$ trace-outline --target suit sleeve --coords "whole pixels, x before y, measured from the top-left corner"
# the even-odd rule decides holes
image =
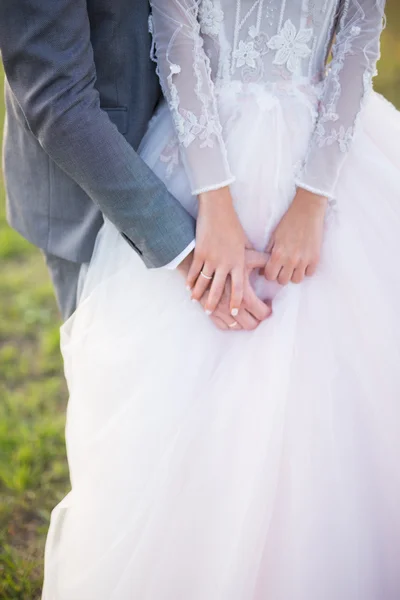
[[[99,95],[95,87],[96,77],[86,0],[1,0],[0,5],[0,47],[8,83],[25,116],[28,126],[50,158],[84,189],[89,196],[132,244],[149,267],[159,267],[168,264],[185,249],[194,238],[194,221],[137,154],[101,109]]]

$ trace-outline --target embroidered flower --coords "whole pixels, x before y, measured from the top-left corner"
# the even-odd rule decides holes
[[[204,114],[202,114],[198,117],[191,111],[183,109],[179,109],[172,112],[179,141],[184,148],[188,148],[197,138],[200,140],[200,148],[208,147],[212,148],[214,145],[214,137],[218,132],[218,128],[215,119],[209,118]]]
[[[200,6],[199,11],[199,18],[201,30],[202,33],[208,35],[212,36],[216,36],[219,34],[224,17],[223,11],[210,0],[203,0]]]
[[[269,51],[268,43],[269,37],[263,32],[259,32],[255,26],[250,27],[248,32],[249,36],[254,42],[254,49],[258,52],[260,56],[266,55]]]
[[[181,71],[181,67],[179,65],[172,63],[170,65],[170,74],[179,74]]]
[[[338,129],[331,129],[331,131],[328,135],[325,128],[320,122],[316,128],[315,132],[317,136],[318,144],[319,147],[330,146],[336,143],[339,145],[339,148],[342,153],[347,153],[349,150],[353,140],[355,131],[354,125],[346,129],[342,124]]]
[[[174,137],[166,146],[164,150],[160,156],[160,161],[166,165],[165,172],[165,176],[168,181],[173,174],[176,168],[180,164],[179,155],[179,147],[178,140]]]
[[[176,121],[176,125],[179,139],[182,144],[185,148],[189,147],[190,145],[202,131],[203,127],[199,122],[198,118],[193,112],[182,109],[178,114],[178,117]]]
[[[344,126],[341,126],[338,133],[337,139],[340,149],[341,153],[347,153],[350,149],[354,136],[354,127],[350,127],[346,130]]]
[[[237,69],[246,65],[252,68],[256,68],[256,61],[260,55],[260,51],[256,50],[254,41],[245,42],[241,40],[238,47],[233,54],[233,58],[237,61],[236,62]]]
[[[273,62],[277,65],[286,65],[286,67],[291,73],[295,73],[298,69],[302,59],[306,58],[311,54],[311,50],[307,44],[311,41],[313,34],[313,29],[300,29],[298,34],[291,20],[287,20],[279,33],[271,38],[268,43],[269,48],[277,51]]]
[[[319,109],[319,120],[321,123],[334,122],[335,122],[339,120],[339,116],[337,113],[331,105],[326,106],[322,104],[320,104]]]

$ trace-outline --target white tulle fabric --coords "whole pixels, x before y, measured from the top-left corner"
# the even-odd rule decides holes
[[[393,107],[374,93],[367,100],[355,139],[337,185],[337,207],[328,214],[322,260],[316,276],[297,286],[273,289],[256,280],[260,296],[274,296],[274,316],[253,332],[227,333],[216,330],[200,308],[192,304],[178,272],[147,269],[109,222],[102,228],[77,312],[62,328],[62,348],[70,394],[67,423],[67,446],[73,491],[53,511],[46,551],[44,600],[397,600],[400,596],[400,322],[398,302],[400,295],[400,117]],[[314,125],[311,98],[294,89],[280,94],[238,83],[234,91],[230,86],[218,94],[218,110],[228,158],[237,180],[231,187],[238,213],[252,242],[261,249],[291,200],[295,189],[295,167],[305,154]],[[167,106],[161,107],[142,145],[142,157],[165,179],[169,165],[158,160],[174,128]],[[196,202],[182,167],[169,174],[168,186],[190,212],[196,213]]]
[[[376,63],[379,56],[379,42],[383,24],[385,0],[151,0],[152,9],[151,28],[154,40],[154,54],[161,82],[173,116],[181,156],[193,194],[231,184],[236,174],[227,156],[216,100],[218,88],[239,82],[248,84],[261,82],[270,87],[285,88],[289,82],[308,87],[320,99],[314,115],[315,123],[307,152],[298,168],[296,184],[334,199],[338,178],[356,132],[356,125],[366,99],[372,88],[372,79],[376,72]],[[176,156],[169,153],[171,170],[177,162]],[[326,69],[327,58],[332,45],[332,60]]]

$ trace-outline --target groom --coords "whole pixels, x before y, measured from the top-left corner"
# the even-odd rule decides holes
[[[191,261],[195,227],[195,222],[136,153],[139,144],[160,98],[160,88],[150,56],[151,41],[148,31],[149,6],[147,0],[0,0],[0,47],[6,75],[6,117],[4,164],[10,224],[26,238],[43,250],[50,270],[63,317],[67,318],[75,309],[79,276],[83,265],[90,261],[96,237],[105,215],[116,227],[149,268],[170,267],[185,271]],[[239,316],[245,329],[253,328],[270,313],[254,294],[249,294]],[[225,296],[213,317],[217,327],[231,319]]]

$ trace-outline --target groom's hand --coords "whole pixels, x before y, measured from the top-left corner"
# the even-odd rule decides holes
[[[233,317],[230,311],[230,300],[231,294],[230,285],[230,281],[227,281],[222,297],[217,307],[210,316],[216,327],[222,330],[253,330],[257,328],[261,322],[268,318],[272,312],[271,306],[258,298],[253,289],[250,282],[250,276],[254,269],[263,269],[268,261],[269,255],[249,249],[246,252],[246,260],[243,301],[237,315]],[[179,265],[178,270],[185,276],[190,266],[192,258],[192,253]],[[209,291],[206,291],[200,301],[201,304],[205,310]]]

